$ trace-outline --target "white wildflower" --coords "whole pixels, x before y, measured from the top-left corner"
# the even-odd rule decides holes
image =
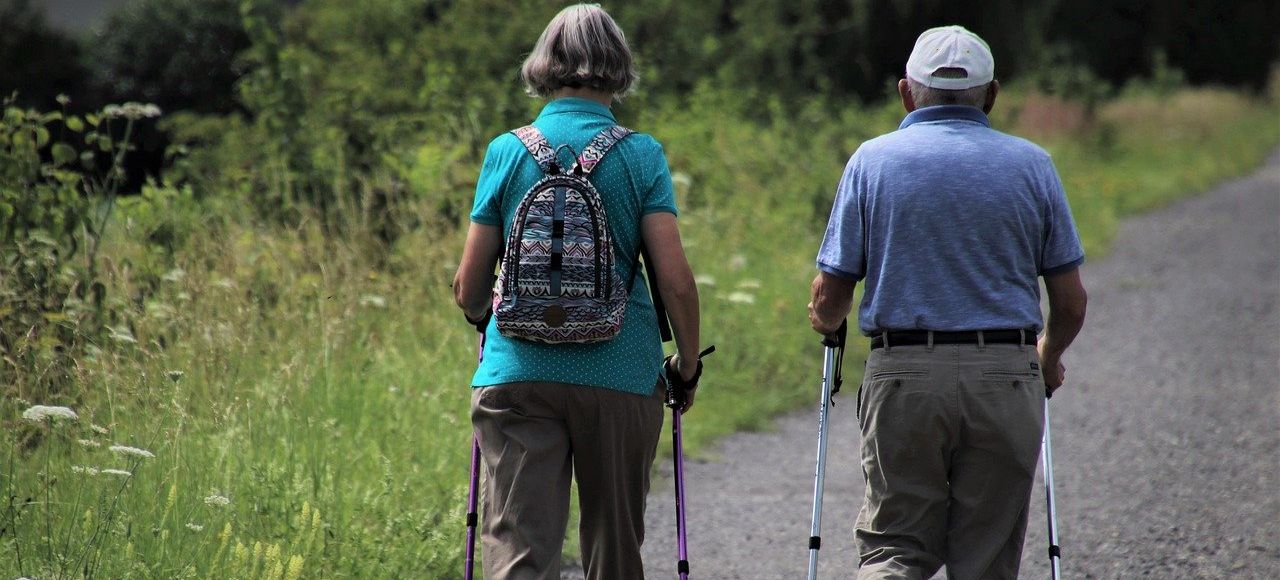
[[[109,447],[110,451],[123,455],[133,456],[143,458],[154,458],[155,454],[147,450],[134,447],[119,445],[113,445]]]
[[[737,287],[743,289],[748,290],[752,290],[761,288],[761,281],[757,279],[744,279],[737,284]]]
[[[360,306],[364,307],[387,308],[387,300],[381,296],[370,294],[360,296],[358,302]]]
[[[96,424],[90,424],[90,429],[96,433],[103,435],[105,435],[109,433],[108,429],[105,428]]]
[[[213,494],[203,499],[205,504],[212,507],[224,507],[230,504],[230,499],[224,496],[217,494]]]
[[[212,285],[221,289],[230,290],[235,288],[235,282],[228,278],[222,277],[212,282]]]
[[[103,116],[110,118],[118,118],[122,117],[132,120],[159,117],[162,113],[160,108],[153,104],[146,104],[134,102],[128,102],[122,105],[117,105],[113,104],[105,106],[102,111]]]
[[[100,473],[104,474],[115,475],[125,477],[131,477],[132,473],[128,471],[119,469],[109,468],[100,470]]]
[[[174,268],[161,276],[161,279],[168,282],[176,282],[180,281],[185,277],[186,273],[182,268]]]
[[[82,474],[86,474],[90,476],[97,476],[100,470],[94,467],[84,466],[72,466],[71,470],[74,473]]]
[[[695,283],[699,285],[708,286],[712,287],[716,286],[716,280],[713,276],[704,274],[699,275],[695,276]]]
[[[740,304],[755,304],[755,296],[746,292],[734,292],[729,294],[726,298],[729,302]]]
[[[195,532],[200,532],[204,530],[204,526],[192,522],[188,522],[186,525],[187,528]]]
[[[38,422],[47,419],[51,421],[55,419],[63,419],[74,420],[78,419],[78,415],[68,407],[62,406],[56,406],[34,405],[23,412],[22,417],[28,420]]]
[[[81,446],[91,448],[97,448],[101,447],[101,443],[97,441],[89,439],[78,439],[78,442]]]
[[[178,370],[170,370],[166,371],[166,375],[172,382],[177,382],[183,378],[185,374],[184,371]]]
[[[736,254],[729,259],[729,267],[734,270],[740,270],[746,267],[747,263],[747,259],[745,255],[741,254]]]

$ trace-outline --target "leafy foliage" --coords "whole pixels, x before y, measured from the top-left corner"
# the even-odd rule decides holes
[[[100,339],[109,336],[125,342],[133,341],[126,328],[112,328],[113,311],[98,275],[98,251],[113,209],[123,173],[122,159],[130,147],[133,123],[139,118],[159,115],[154,106],[130,104],[123,107],[111,106],[99,114],[79,116],[60,111],[44,114],[7,105],[0,123],[0,257],[0,384],[5,384],[6,396],[60,403],[73,401],[77,393],[71,389],[79,358]],[[107,157],[109,168],[101,179],[95,170],[98,154]],[[122,125],[122,138],[113,138],[113,125]],[[76,153],[81,142],[85,152]]]

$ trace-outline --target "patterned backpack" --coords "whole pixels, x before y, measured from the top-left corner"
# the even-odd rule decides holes
[[[545,176],[528,190],[517,207],[506,243],[493,301],[493,310],[497,328],[505,336],[547,343],[590,343],[610,340],[621,331],[629,290],[615,270],[613,241],[601,196],[587,177],[613,145],[633,132],[617,125],[598,133],[578,157],[570,172],[562,172],[555,150],[538,129],[528,126],[513,131],[536,160]]]

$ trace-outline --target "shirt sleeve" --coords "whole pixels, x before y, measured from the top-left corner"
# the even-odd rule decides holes
[[[661,212],[677,214],[672,177],[662,145],[654,141],[654,152],[648,156],[647,162],[652,170],[646,173],[652,176],[648,189],[644,194],[642,215]]]
[[[487,149],[477,182],[476,191],[471,212],[469,217],[472,222],[485,225],[502,226],[501,202],[503,190],[505,186],[505,172],[500,169],[502,154],[500,143],[501,136],[491,141]]]
[[[860,281],[865,274],[865,218],[863,210],[863,194],[858,166],[858,156],[856,152],[848,163],[839,183],[824,237],[817,256],[817,269],[832,275]]]
[[[1045,184],[1048,200],[1042,249],[1040,260],[1040,275],[1045,276],[1067,271],[1079,267],[1084,261],[1084,252],[1061,180],[1051,161],[1046,159],[1043,175],[1040,181]]]

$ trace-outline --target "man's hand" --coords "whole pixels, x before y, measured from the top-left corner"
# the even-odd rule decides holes
[[[1059,359],[1078,334],[1083,324],[1087,306],[1087,293],[1084,289],[1078,268],[1044,277],[1049,305],[1049,314],[1045,331],[1040,340],[1037,349],[1040,356],[1042,371],[1047,389],[1047,394],[1051,396],[1053,392],[1063,384],[1065,377],[1065,368]]]
[[[1047,390],[1047,395],[1050,396],[1064,383],[1066,370],[1060,359],[1060,355],[1044,352],[1045,341],[1041,340],[1038,346],[1038,352],[1040,356],[1042,373]]]
[[[808,306],[808,315],[813,330],[825,336],[835,333],[851,311],[855,280],[840,277],[821,271],[813,281],[811,289],[811,300]]]

